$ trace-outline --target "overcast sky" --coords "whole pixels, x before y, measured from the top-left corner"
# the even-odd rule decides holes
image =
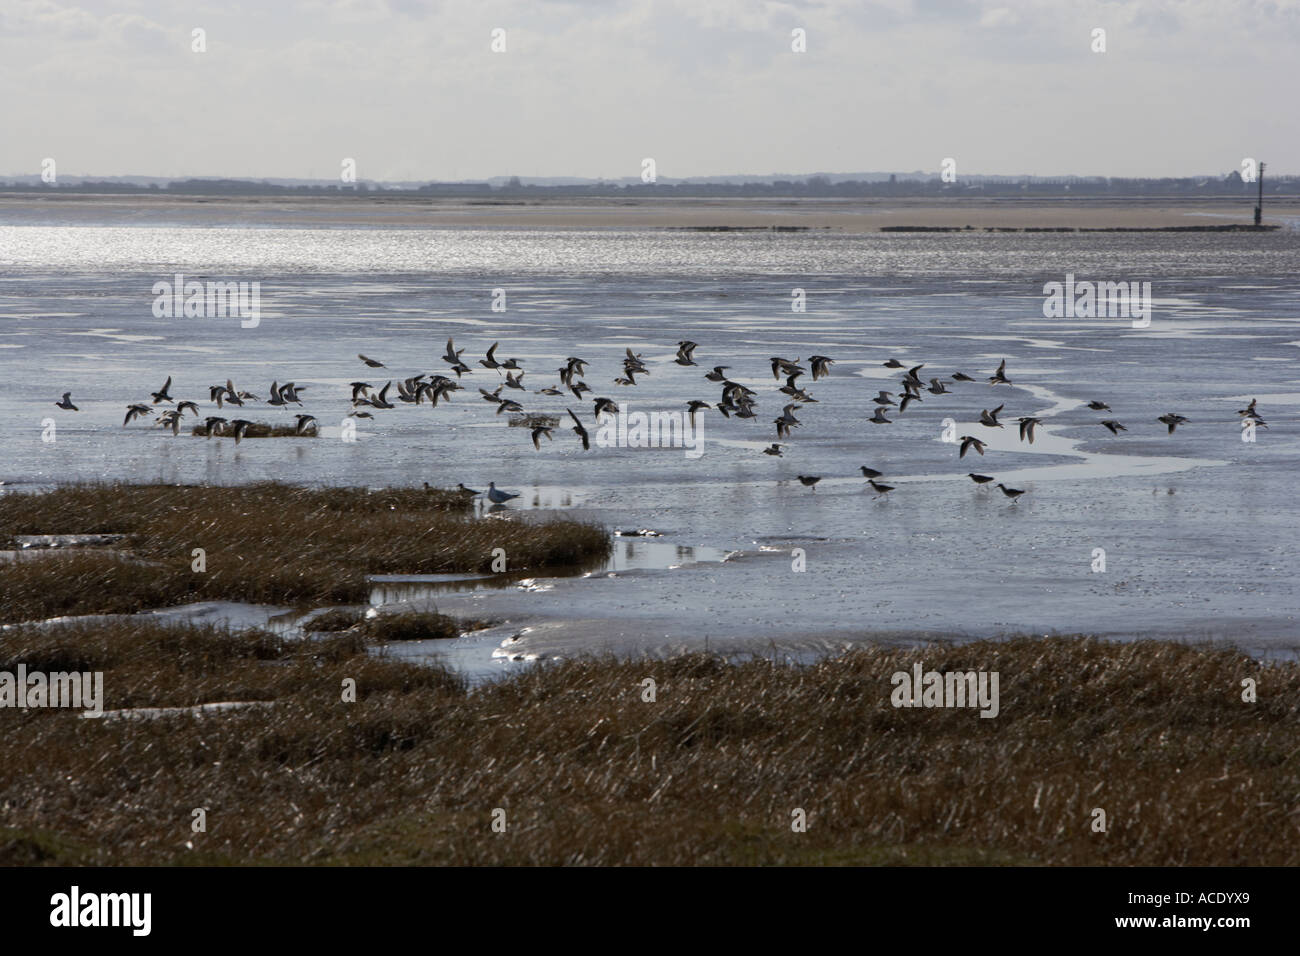
[[[59,174],[338,178],[342,159],[355,158],[362,179],[413,180],[529,176],[637,176],[643,157],[654,157],[660,177],[937,169],[948,156],[962,172],[1175,176],[1230,171],[1247,156],[1269,160],[1277,173],[1300,172],[1296,95],[1300,88],[1300,0],[1056,0],[825,0],[821,2],[742,0],[223,0],[214,4],[159,0],[0,0],[0,174],[36,174],[44,157],[55,158]],[[807,53],[791,52],[794,28],[806,30]],[[191,52],[193,29],[206,30],[206,53]],[[1105,28],[1106,53],[1093,53],[1093,28]],[[505,53],[490,50],[495,28],[505,29]]]

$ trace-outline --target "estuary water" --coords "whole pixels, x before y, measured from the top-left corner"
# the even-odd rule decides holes
[[[274,479],[311,484],[502,487],[521,495],[506,507],[522,520],[558,513],[659,536],[616,538],[617,560],[578,576],[376,585],[376,604],[409,603],[500,623],[455,641],[393,648],[393,653],[446,660],[478,676],[531,660],[586,653],[661,654],[689,648],[803,657],[861,640],[914,641],[1057,633],[1231,641],[1264,658],[1300,648],[1300,234],[870,234],[281,228],[255,221],[204,228],[144,220],[132,225],[7,222],[0,208],[0,490],[99,479],[224,484]],[[248,403],[244,418],[289,425],[297,411],[317,416],[319,439],[207,441],[121,418],[171,376],[172,394],[216,415],[207,388],[228,379],[265,399],[272,380],[303,385],[303,408]],[[715,364],[756,394],[756,417],[746,420],[701,410],[697,447],[582,447],[568,425],[570,407],[596,437],[592,398],[610,397],[626,412],[681,412],[692,398],[717,404],[722,387],[703,378]],[[449,336],[472,369],[450,401],[378,410],[345,442],[350,386],[449,371],[441,356]],[[1139,328],[1126,318],[1045,318],[1043,285],[1075,280],[1151,282],[1151,323]],[[258,318],[156,316],[154,286],[180,273],[186,280],[258,282]],[[503,389],[529,411],[562,419],[539,449],[478,393],[504,383],[503,373],[478,365],[491,343],[523,368],[526,391]],[[802,405],[781,457],[765,455],[785,404],[770,359],[833,358],[829,377],[797,381],[817,402]],[[949,383],[957,370],[971,377],[871,424],[877,391],[902,391],[891,357]],[[589,395],[543,396],[569,355],[586,359]],[[1253,398],[1266,425],[1244,442],[1238,413]],[[632,386],[615,384],[628,349],[648,368]],[[979,472],[1026,493],[1014,504],[992,484],[976,486],[966,473]],[[877,497],[858,469],[877,469],[895,490]],[[1041,418],[1033,444],[1018,439],[1017,417]],[[982,457],[944,439],[966,434],[988,443]],[[696,342],[694,367],[674,362],[679,340]],[[978,425],[980,411],[1001,405],[1002,429]],[[1190,420],[1171,435],[1156,418],[1172,411]],[[986,381],[1004,358],[1010,386]],[[66,390],[80,412],[53,407]],[[1128,430],[1112,436],[1100,420],[1119,420]],[[821,476],[813,490],[795,476]],[[360,352],[387,366],[365,367]]]

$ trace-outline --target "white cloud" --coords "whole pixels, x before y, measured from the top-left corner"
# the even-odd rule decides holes
[[[263,176],[335,175],[341,155],[355,155],[366,178],[445,178],[496,175],[630,175],[645,155],[657,157],[662,175],[934,168],[943,156],[957,156],[962,171],[1179,175],[1233,169],[1244,154],[1274,157],[1279,173],[1300,150],[1300,130],[1277,119],[1277,97],[1294,85],[1300,14],[1299,0],[821,0],[642,0],[455,3],[436,0],[310,0],[272,4],[241,0],[200,8],[179,1],[6,0],[0,10],[0,89],[23,91],[7,98],[0,173],[31,172],[41,156],[58,155],[64,175],[137,173]],[[209,53],[189,53],[189,31],[206,28]],[[508,53],[489,52],[489,31],[507,29]],[[1107,28],[1108,52],[1090,52],[1091,29]],[[789,50],[793,26],[807,30],[808,53]]]

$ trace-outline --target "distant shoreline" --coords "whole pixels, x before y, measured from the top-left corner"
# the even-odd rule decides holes
[[[494,200],[386,196],[334,198],[287,196],[204,196],[79,194],[36,196],[29,193],[0,192],[0,225],[65,226],[169,225],[204,227],[495,229],[527,229],[560,231],[641,230],[780,232],[822,231],[835,233],[1001,231],[1042,232],[1129,231],[1250,232],[1253,206],[1236,197],[1182,202],[1161,198],[1110,199],[974,198],[825,199],[629,198]],[[1300,198],[1266,199],[1264,227],[1276,227],[1287,220],[1300,220]]]

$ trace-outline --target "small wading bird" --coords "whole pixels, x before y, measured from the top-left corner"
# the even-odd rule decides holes
[[[795,404],[788,404],[784,407],[782,415],[772,421],[777,426],[778,438],[788,437],[792,427],[797,427],[800,423],[798,419],[794,416],[793,412],[798,406]]]
[[[698,400],[693,400],[688,403],[688,414],[693,428],[696,427],[696,418],[697,412],[706,409],[711,409],[713,406],[706,402]]]
[[[874,497],[878,498],[887,494],[896,487],[878,482],[873,479],[869,479],[869,484],[877,493]]]
[[[868,419],[869,422],[877,424],[888,424],[892,422],[884,416],[884,407],[877,407],[872,418]]]
[[[164,428],[170,428],[174,436],[178,435],[181,413],[174,409],[165,412],[155,420],[156,424]]]
[[[187,410],[191,410],[196,418],[200,415],[198,404],[192,401],[186,400],[177,403],[176,408],[177,411],[183,414]]]
[[[365,356],[365,355],[358,353],[358,358],[369,367],[374,368],[382,368],[386,367],[383,363]]]
[[[883,472],[868,467],[864,465],[865,466],[860,466],[860,471],[865,478],[872,479],[883,476]]]
[[[693,359],[693,350],[698,347],[697,344],[688,340],[678,342],[678,350],[675,363],[684,366],[693,366],[697,364]]]
[[[65,392],[59,402],[53,403],[58,407],[65,410],[79,411],[78,407],[74,404],[72,402],[70,398],[70,392]]]
[[[821,476],[810,476],[798,475],[797,479],[806,487],[812,488],[815,492],[815,485],[821,480]]]
[[[296,435],[306,435],[309,429],[313,432],[317,432],[317,421],[314,416],[303,414],[295,415],[296,424],[295,429]]]
[[[722,382],[726,380],[725,371],[731,367],[725,366],[714,367],[712,371],[704,376],[706,380],[713,382]]]
[[[561,371],[562,380],[567,386],[575,376],[581,378],[585,373],[586,367],[590,362],[573,356],[566,358],[566,365]]]
[[[552,431],[551,427],[547,426],[538,426],[531,429],[531,438],[534,445],[535,449],[540,450],[539,438],[543,435],[549,440],[553,440]]]
[[[961,372],[955,372],[952,376],[953,380],[967,382],[974,381],[973,378]]]
[[[999,482],[997,486],[1007,498],[1011,499],[1013,504],[1017,502],[1019,497],[1026,492],[1022,489],[1012,489]]]
[[[972,478],[972,481],[979,485],[983,485],[993,481],[993,477],[974,473],[968,473],[968,477]]]
[[[827,356],[814,355],[809,358],[812,377],[814,381],[829,375],[829,366],[835,362]]]
[[[1112,434],[1118,434],[1119,431],[1127,431],[1126,427],[1117,421],[1115,420],[1102,420],[1100,424],[1110,430]]]
[[[223,402],[242,407],[244,397],[253,398],[247,393],[240,393],[233,385],[233,380],[228,379],[225,386],[214,386],[210,389],[216,393],[216,401],[219,409],[223,407]]]
[[[973,448],[978,453],[983,456],[986,443],[972,436],[961,436],[960,440],[961,444],[960,447],[959,458],[963,458],[967,451]]]
[[[1087,402],[1087,407],[1092,410],[1111,410],[1109,406],[1104,402],[1096,400]]]
[[[125,426],[138,416],[146,415],[151,413],[152,409],[147,405],[137,403],[127,406],[126,416],[123,421],[123,426]]]
[[[903,368],[904,364],[895,358],[891,358],[882,364],[886,368],[894,369]]]
[[[1034,417],[1022,417],[1018,419],[1020,440],[1024,441],[1027,437],[1030,444],[1034,443],[1034,430],[1037,425],[1041,424],[1041,420]]]
[[[488,497],[493,504],[502,504],[515,498],[519,497],[519,493],[510,493],[496,488],[494,482],[489,483]]]
[[[1007,378],[1005,372],[1007,360],[1003,359],[994,375],[989,377],[989,381],[991,385],[1006,384],[1011,384],[1011,380]]]
[[[1168,413],[1156,419],[1160,422],[1165,424],[1168,429],[1168,434],[1172,435],[1179,424],[1187,423],[1189,420],[1183,416],[1173,413]]]
[[[160,390],[152,393],[153,404],[158,404],[164,402],[169,402],[174,401],[169,394],[169,390],[173,379],[169,376]]]
[[[1001,404],[992,410],[981,410],[980,423],[986,427],[1005,427],[997,421],[997,416],[1005,406]]]
[[[243,437],[245,437],[247,430],[253,423],[250,421],[239,419],[229,421],[236,444],[239,444]]]
[[[589,434],[581,422],[572,410],[565,408],[574,423],[573,431],[580,438],[584,451],[590,450],[590,441]]]
[[[774,443],[762,450],[762,454],[778,457],[782,457],[781,445],[777,443]]]
[[[774,356],[770,360],[774,379],[779,379],[784,376],[788,377],[793,374],[806,372],[806,370],[797,364],[800,360],[798,358],[793,361]]]
[[[458,483],[457,489],[463,497],[474,497],[482,494],[482,492],[468,488],[462,483]]]

